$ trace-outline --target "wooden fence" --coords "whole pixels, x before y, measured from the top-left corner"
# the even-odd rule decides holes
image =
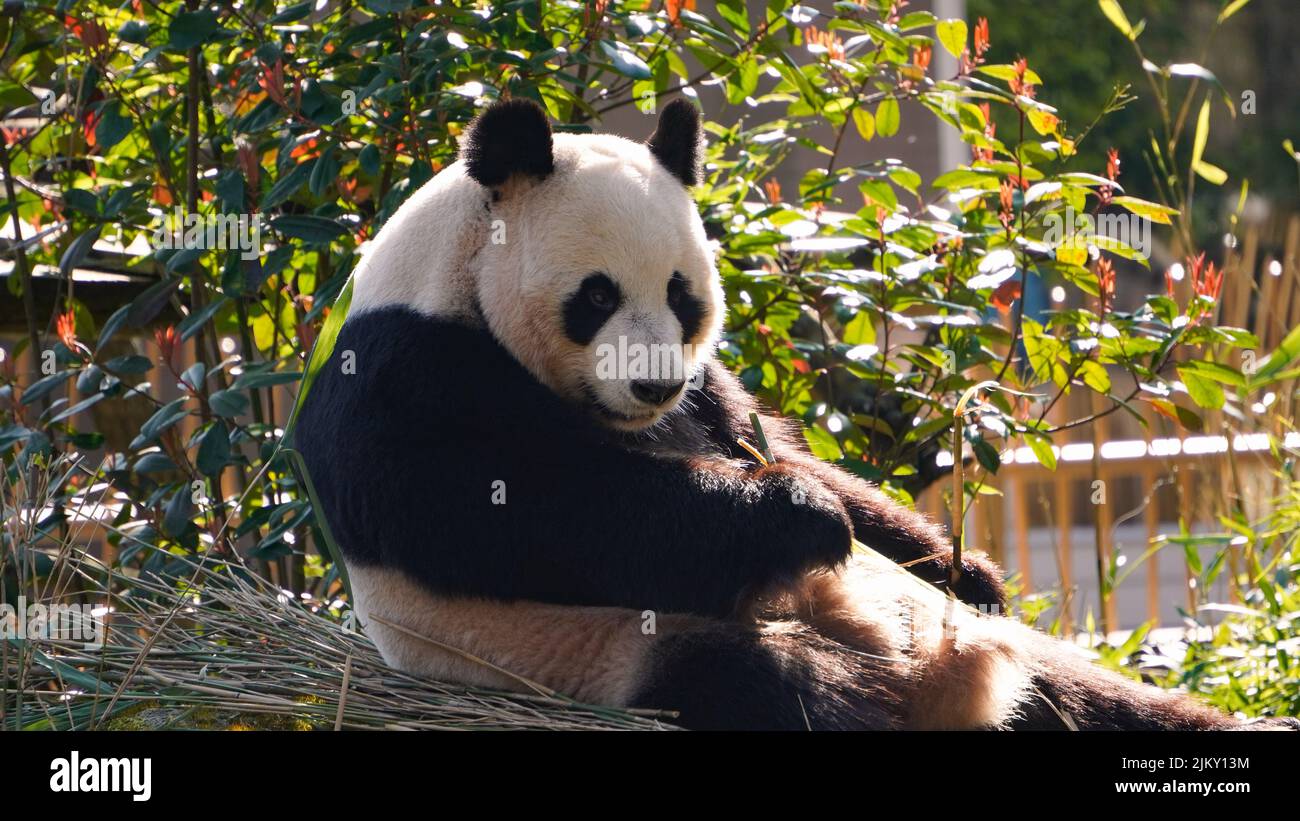
[[[1005,453],[997,475],[977,474],[1002,495],[979,495],[968,512],[967,544],[986,551],[1017,576],[1024,592],[1035,593],[1034,579],[1043,575],[1036,562],[1053,561],[1063,630],[1070,632],[1089,611],[1102,631],[1129,629],[1144,621],[1169,624],[1174,603],[1194,614],[1200,594],[1182,549],[1157,540],[1161,534],[1176,533],[1181,519],[1191,531],[1221,530],[1218,517],[1239,508],[1253,519],[1263,515],[1282,487],[1269,451],[1269,433],[1298,448],[1300,437],[1294,430],[1296,384],[1292,382],[1248,398],[1244,423],[1221,412],[1207,413],[1203,432],[1187,432],[1156,413],[1146,412],[1146,427],[1122,412],[1070,431],[1073,437],[1057,442],[1058,463],[1055,472],[1042,467],[1027,446]],[[1218,306],[1220,323],[1253,331],[1261,348],[1241,355],[1263,359],[1300,320],[1300,216],[1291,216],[1281,226],[1247,228],[1242,242],[1225,256],[1225,282]],[[1124,551],[1123,563],[1140,562],[1118,590],[1131,598],[1133,586],[1142,586],[1145,606],[1120,619],[1114,594],[1100,597],[1101,580],[1116,554],[1115,534],[1118,519],[1144,526],[1145,540],[1141,550]],[[1103,400],[1090,392],[1076,391],[1057,404],[1048,419],[1058,423],[1095,413]],[[944,519],[946,483],[936,483],[918,499],[918,507]],[[1185,568],[1181,597],[1161,583],[1162,566]],[[1229,547],[1226,572],[1233,574],[1242,567],[1241,546]],[[1281,236],[1280,251],[1264,252],[1261,236]],[[1078,528],[1091,528],[1091,545],[1079,538]],[[1089,574],[1078,573],[1082,551],[1087,555]],[[1035,539],[1051,541],[1050,551],[1035,548]]]

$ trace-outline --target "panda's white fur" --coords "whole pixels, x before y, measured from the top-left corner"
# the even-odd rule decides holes
[[[628,393],[628,380],[592,379],[600,352],[640,346],[651,350],[680,341],[683,329],[662,298],[671,274],[680,272],[710,307],[705,344],[684,348],[684,377],[695,371],[697,353],[711,354],[723,316],[721,286],[702,224],[684,185],[652,157],[646,146],[614,135],[554,135],[555,172],[543,180],[516,178],[501,186],[496,207],[487,211],[492,194],[467,174],[463,159],[449,165],[402,206],[369,248],[356,272],[352,310],[359,313],[391,305],[412,307],[427,315],[486,320],[492,332],[536,378],[563,396],[593,390],[606,408],[637,419],[634,428],[652,424],[672,407],[649,410]],[[603,271],[618,281],[625,301],[589,345],[577,345],[559,335],[561,302],[591,271]]]
[[[673,271],[682,273],[707,306],[702,356],[709,356],[722,320],[722,294],[705,231],[686,188],[644,145],[616,137],[560,134],[553,139],[554,172],[541,179],[518,175],[492,190],[468,175],[464,160],[447,167],[405,203],[370,245],[357,269],[350,321],[391,306],[412,308],[424,315],[489,326],[493,336],[540,381],[562,396],[576,395],[593,366],[592,350],[621,336],[645,344],[675,341],[683,332],[675,316],[663,306],[662,288]],[[834,676],[862,676],[862,689],[877,688],[886,702],[902,704],[890,726],[932,729],[1000,728],[1077,690],[1148,713],[1166,710],[1189,726],[1218,726],[1228,719],[1185,699],[1113,677],[1093,682],[1094,671],[1075,649],[1006,618],[980,615],[874,553],[856,553],[845,567],[812,572],[793,584],[755,599],[753,616],[773,642],[813,633],[840,649],[809,657],[811,668]],[[629,706],[648,675],[655,648],[668,637],[708,629],[715,621],[701,616],[439,595],[396,568],[365,563],[349,566],[356,614],[387,660],[400,669],[449,682],[527,692],[534,683],[584,702]],[[608,272],[627,299],[590,345],[576,345],[556,333],[562,301],[590,271]],[[645,415],[622,382],[597,383],[601,402],[632,417]],[[1067,708],[1049,704],[1061,728],[1074,723]],[[648,426],[675,408],[675,402],[636,426]],[[1065,676],[1049,698],[1036,683],[1061,680]],[[437,546],[404,545],[404,549],[434,550]]]

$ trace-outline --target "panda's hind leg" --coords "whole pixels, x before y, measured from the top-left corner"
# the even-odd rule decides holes
[[[633,699],[632,706],[674,710],[680,715],[674,722],[692,730],[879,730],[900,728],[903,708],[890,666],[839,644],[806,625],[795,621],[754,624],[698,620],[687,628],[662,634],[647,661],[643,688]]]

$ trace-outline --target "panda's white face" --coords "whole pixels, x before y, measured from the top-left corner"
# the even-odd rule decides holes
[[[582,405],[609,426],[622,430],[638,430],[651,426],[679,405],[702,359],[710,356],[723,314],[721,288],[702,223],[683,181],[663,166],[645,145],[608,135],[559,135],[553,141],[554,171],[542,179],[515,176],[499,186],[491,211],[494,232],[476,259],[479,305],[495,337],[537,378],[560,395]]]

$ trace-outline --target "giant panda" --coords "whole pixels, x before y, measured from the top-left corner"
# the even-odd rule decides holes
[[[444,681],[513,691],[540,686],[588,704],[665,709],[682,727],[712,729],[1221,728],[1239,722],[1194,700],[1097,668],[1071,646],[1003,617],[980,614],[1003,599],[1000,571],[984,556],[968,555],[952,590],[945,540],[937,527],[867,483],[810,455],[794,427],[766,413],[762,423],[774,461],[762,465],[737,440],[755,438],[748,415],[758,406],[714,355],[725,306],[711,248],[688,189],[699,181],[701,127],[697,111],[683,99],[665,106],[647,143],[606,135],[553,134],[542,109],[527,100],[494,103],[465,131],[460,158],[414,194],[382,229],[356,269],[351,310],[302,410],[296,438],[325,516],[347,561],[356,613],[387,661],[401,670]],[[600,378],[601,353],[619,345],[665,346],[680,353],[680,370]],[[854,552],[854,537],[874,550]]]

